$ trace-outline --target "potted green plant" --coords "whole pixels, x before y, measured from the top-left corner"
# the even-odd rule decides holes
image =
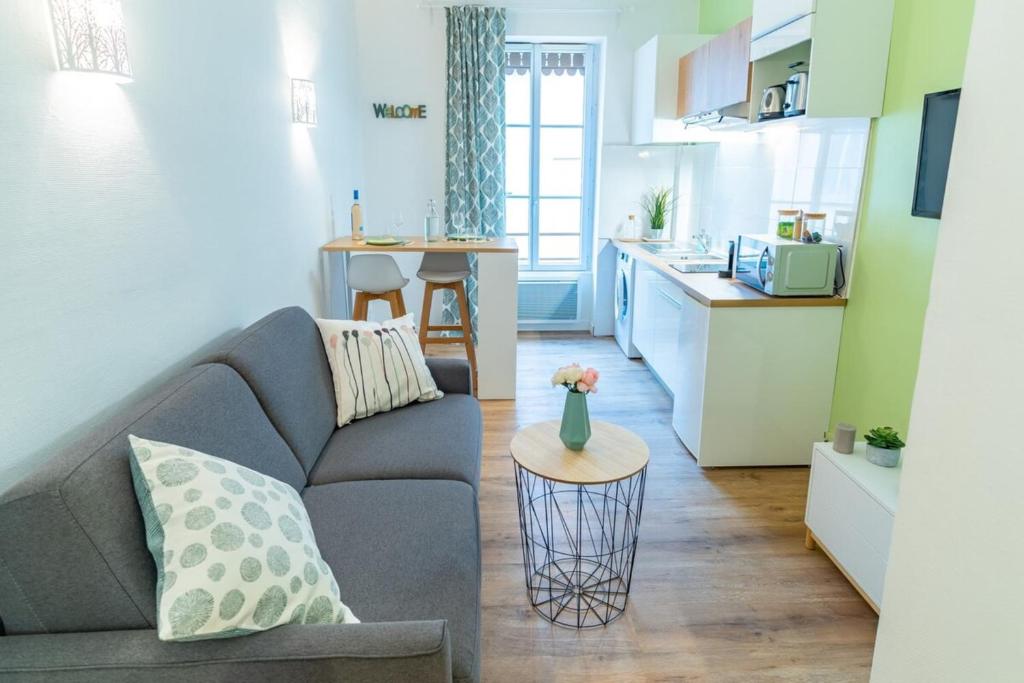
[[[887,426],[874,428],[866,435],[867,447],[867,459],[872,463],[884,467],[895,467],[899,462],[901,451],[905,444],[895,429]]]
[[[650,190],[641,200],[641,205],[645,213],[653,236],[660,239],[662,230],[667,226],[668,216],[675,202],[670,188],[664,187],[658,187]]]

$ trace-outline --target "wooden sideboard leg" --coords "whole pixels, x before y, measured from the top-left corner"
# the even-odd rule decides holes
[[[805,547],[809,550],[814,550],[816,547],[816,543],[813,535],[810,529],[806,527],[805,534],[805,542],[804,540]]]

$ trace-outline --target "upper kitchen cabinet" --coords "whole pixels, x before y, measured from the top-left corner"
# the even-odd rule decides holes
[[[750,55],[752,20],[747,19],[680,58],[678,68],[678,79],[676,117],[690,121],[705,118],[719,119],[723,116],[748,118],[751,93],[751,70]]]
[[[894,0],[754,0],[751,35],[752,85],[753,97],[758,100],[766,87],[784,84],[792,72],[789,65],[803,63],[797,68],[808,72],[806,115],[810,117],[876,117],[881,116],[892,26]],[[751,122],[756,120],[756,106],[751,113]]]
[[[634,84],[632,122],[632,141],[634,145],[667,144],[700,141],[703,131],[688,130],[677,118],[677,89],[680,57],[692,52],[714,36],[699,34],[674,34],[656,36],[636,50],[634,58]]]

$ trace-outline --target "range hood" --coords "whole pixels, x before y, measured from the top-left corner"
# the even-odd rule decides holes
[[[688,116],[681,119],[682,123],[688,126],[699,126],[717,130],[732,128],[748,124],[749,108],[749,103],[746,102],[721,109]]]

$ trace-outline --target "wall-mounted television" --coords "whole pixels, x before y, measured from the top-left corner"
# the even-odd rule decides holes
[[[960,89],[927,94],[924,99],[924,105],[912,215],[930,218],[941,218],[942,211],[960,97]]]

